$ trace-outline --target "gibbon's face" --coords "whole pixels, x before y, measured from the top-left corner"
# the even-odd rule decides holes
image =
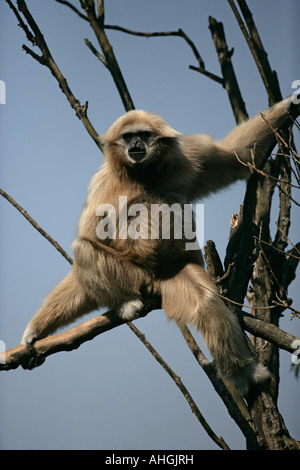
[[[173,143],[180,134],[169,126],[163,118],[153,113],[137,110],[129,112],[117,119],[108,131],[101,137],[101,141],[106,144],[105,154],[108,160],[131,167],[137,167],[140,165],[147,165],[166,155],[173,147]]]
[[[146,160],[150,158],[153,154],[153,150],[157,148],[158,142],[158,136],[154,132],[150,130],[140,129],[142,130],[132,130],[132,132],[129,131],[122,134],[122,141],[121,145],[124,150],[124,153],[131,163],[136,164],[141,163]]]

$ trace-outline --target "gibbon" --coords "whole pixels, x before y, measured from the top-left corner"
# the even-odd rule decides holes
[[[156,114],[139,110],[130,111],[118,119],[100,139],[104,145],[105,163],[92,179],[89,189],[89,194],[79,221],[78,235],[73,243],[74,261],[71,272],[53,289],[27,327],[20,342],[31,350],[35,340],[43,338],[82,315],[99,307],[114,308],[124,320],[129,321],[137,317],[143,306],[143,299],[148,295],[159,294],[166,316],[180,324],[188,324],[200,331],[215,361],[220,375],[224,378],[233,381],[242,394],[246,394],[250,384],[258,384],[269,377],[269,372],[250,351],[236,316],[228,309],[218,295],[216,287],[204,269],[201,249],[185,249],[189,238],[184,234],[171,233],[177,222],[175,211],[171,220],[170,236],[162,236],[163,214],[154,220],[150,214],[152,208],[174,207],[183,209],[193,201],[224,188],[237,180],[247,178],[250,172],[247,166],[241,163],[254,162],[258,167],[276,144],[273,129],[287,127],[300,112],[300,105],[295,105],[290,96],[264,112],[264,120],[260,114],[239,125],[223,140],[215,142],[209,135],[184,136],[170,127],[163,118]],[[185,224],[181,218],[181,227]]]

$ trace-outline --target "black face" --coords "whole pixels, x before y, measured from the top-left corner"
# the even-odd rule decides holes
[[[123,134],[123,139],[126,144],[129,157],[136,163],[143,161],[147,156],[148,152],[148,148],[152,135],[151,131],[139,131],[135,133],[130,133],[130,132]]]

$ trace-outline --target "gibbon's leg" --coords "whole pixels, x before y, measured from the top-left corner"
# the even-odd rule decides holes
[[[35,340],[43,338],[52,333],[60,327],[69,323],[78,317],[97,308],[97,303],[92,299],[88,297],[75,279],[72,270],[50,293],[45,300],[42,306],[31,320],[26,328],[21,340],[21,344],[26,345],[30,350]]]
[[[248,347],[242,330],[237,319],[218,296],[216,287],[205,271],[200,265],[188,264],[172,279],[161,281],[162,307],[170,319],[174,319],[178,323],[187,323],[201,331],[203,338],[216,362],[217,369],[223,378],[232,381],[243,395],[247,394],[250,383],[256,384],[265,380],[270,376],[268,370],[259,363]]]

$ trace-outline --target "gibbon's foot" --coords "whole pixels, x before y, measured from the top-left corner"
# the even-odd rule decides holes
[[[269,370],[260,363],[253,361],[240,369],[237,375],[231,379],[234,384],[243,397],[247,396],[251,385],[256,386],[270,379],[271,377]]]
[[[117,310],[119,317],[127,321],[131,321],[139,317],[140,313],[144,306],[143,302],[138,299],[134,299],[136,300],[132,300],[124,302]]]
[[[29,324],[25,330],[22,337],[21,341],[20,345],[21,344],[27,348],[30,353],[30,356],[24,360],[21,364],[22,368],[24,369],[31,370],[39,366],[45,362],[45,358],[43,358],[38,355],[36,350],[34,346],[34,343],[37,338],[36,334],[34,330],[30,324]]]
[[[34,340],[31,341],[33,342],[24,344],[22,341],[21,344],[25,346],[28,350],[30,354],[30,356],[23,360],[21,363],[22,368],[26,370],[31,370],[41,365],[45,362],[45,358],[39,356],[34,346]]]

